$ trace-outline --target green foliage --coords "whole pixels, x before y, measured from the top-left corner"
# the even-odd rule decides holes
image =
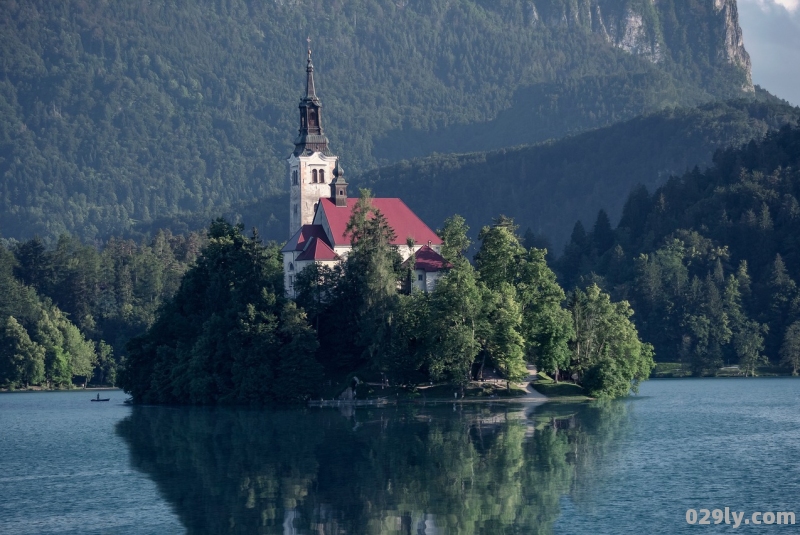
[[[489,328],[486,321],[484,301],[484,293],[478,283],[474,269],[465,258],[459,258],[454,261],[453,267],[438,283],[431,297],[429,322],[431,335],[431,342],[428,359],[428,368],[432,378],[445,380],[457,385],[465,385],[471,378],[471,367],[481,348],[481,337]]]
[[[471,244],[468,234],[469,229],[464,218],[457,214],[445,219],[443,228],[436,232],[442,240],[441,254],[448,262],[454,262],[465,254]]]
[[[209,227],[207,244],[195,265],[185,275],[176,294],[159,312],[155,324],[143,335],[135,338],[128,344],[129,355],[119,381],[136,402],[151,403],[232,404],[259,404],[271,402],[288,402],[306,399],[320,387],[321,368],[314,358],[318,345],[304,312],[284,299],[282,264],[278,248],[273,245],[263,246],[256,235],[248,239],[241,234],[242,228],[218,219]]]
[[[626,301],[612,303],[609,295],[601,291],[597,285],[591,285],[584,291],[576,290],[570,298],[569,308],[572,315],[575,334],[572,343],[572,356],[571,367],[582,379],[583,384],[591,396],[601,398],[626,396],[630,391],[637,392],[639,382],[648,378],[654,366],[652,345],[640,341],[636,328],[630,319],[634,312]]]
[[[73,237],[62,235],[53,247],[46,247],[40,238],[0,247],[4,267],[0,282],[8,290],[0,300],[0,308],[20,319],[33,336],[46,350],[46,382],[52,386],[69,386],[74,375],[99,384],[114,384],[119,360],[125,357],[125,344],[131,337],[142,333],[154,322],[157,311],[177,290],[182,275],[198,254],[203,238],[197,234],[182,236],[160,231],[146,243],[138,244],[132,241],[112,238],[102,248],[86,245]],[[88,337],[97,343],[97,347],[83,339]]]
[[[622,220],[614,232],[615,248],[601,255],[584,245],[595,238],[575,236],[556,267],[566,281],[596,281],[616,298],[628,298],[638,313],[633,317],[644,339],[654,345],[660,360],[680,360],[697,375],[715,373],[722,364],[738,363],[745,374],[752,374],[760,363],[781,358],[792,369],[790,326],[800,318],[800,300],[793,275],[800,267],[800,257],[797,237],[800,233],[800,128],[789,126],[743,146],[722,151],[715,156],[715,165],[702,173],[697,169],[673,178],[651,195],[642,189],[635,190],[627,200]]]
[[[27,386],[40,383],[44,378],[44,361],[45,351],[40,345],[32,341],[25,329],[13,316],[9,316],[3,326],[3,330],[0,334],[0,381],[7,387],[14,388]]]
[[[21,380],[25,385],[70,386],[74,376],[81,376],[84,383],[90,378],[97,360],[94,343],[85,336],[49,298],[40,296],[35,289],[15,277],[15,271],[20,267],[11,251],[0,245],[0,318],[4,318],[3,327],[7,333],[7,357],[13,361],[28,362],[21,376],[13,365],[0,372],[0,382],[18,386]]]
[[[511,284],[503,283],[492,295],[491,311],[488,318],[491,329],[486,342],[486,351],[506,380],[508,388],[510,388],[509,382],[518,382],[524,379],[528,374],[525,363],[524,338],[520,333],[522,320],[521,308],[515,299],[515,289]]]
[[[790,367],[794,376],[798,375],[798,369],[800,369],[800,321],[796,321],[789,326],[785,333],[783,343],[781,347],[781,355],[782,357],[781,364],[785,366]]]
[[[6,234],[24,240],[38,234],[50,241],[66,231],[85,240],[143,232],[169,224],[177,232],[202,228],[213,215],[250,216],[264,233],[270,225],[280,237],[283,208],[257,213],[251,202],[285,190],[284,163],[297,127],[296,102],[303,82],[304,43],[297,35],[312,35],[319,90],[326,106],[327,130],[336,149],[357,171],[433,151],[484,150],[557,138],[672,106],[740,96],[749,85],[746,60],[727,54],[725,36],[736,30],[736,20],[720,19],[713,5],[678,1],[636,5],[602,4],[602,25],[593,24],[584,7],[564,0],[531,8],[527,2],[353,0],[349,2],[171,2],[142,6],[123,1],[28,0],[4,5],[0,94],[0,226]],[[641,14],[643,38],[633,53],[621,49],[629,11]]]

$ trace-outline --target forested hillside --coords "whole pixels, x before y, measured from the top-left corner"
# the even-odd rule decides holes
[[[714,152],[729,145],[740,145],[800,118],[800,109],[772,100],[763,102],[741,100],[702,106],[695,109],[673,109],[561,140],[528,147],[520,147],[485,153],[438,155],[373,170],[353,179],[354,185],[370,187],[379,196],[399,196],[431,226],[439,226],[450,213],[458,212],[475,226],[487,224],[499,213],[513,217],[523,231],[527,228],[548,237],[558,253],[562,250],[576,218],[590,224],[600,208],[604,208],[612,220],[618,220],[626,197],[638,183],[652,190],[664,183],[672,174],[680,174],[696,166],[710,165]]]
[[[101,384],[115,384],[117,365],[124,356],[126,342],[151,326],[159,309],[176,292],[183,274],[195,260],[205,240],[202,234],[174,235],[160,231],[148,243],[137,243],[128,240],[112,239],[100,250],[63,234],[52,247],[46,247],[39,238],[13,244],[0,242],[0,385],[15,387],[36,384],[51,387],[69,385],[75,376]]]
[[[749,65],[733,0],[666,0],[656,3],[628,4],[619,0],[549,1],[419,0],[396,2],[385,0],[259,2],[255,0],[132,3],[116,0],[23,0],[2,3],[0,24],[0,234],[22,239],[38,234],[49,240],[66,231],[85,239],[149,230],[158,219],[222,213],[233,205],[280,192],[286,186],[284,165],[296,128],[296,104],[302,85],[306,35],[312,36],[319,91],[325,105],[326,127],[334,147],[353,172],[436,150],[472,150],[534,142],[605,125],[663,108],[750,94]]]
[[[558,269],[567,288],[597,282],[616,297],[628,299],[636,311],[634,319],[644,339],[655,345],[657,359],[684,361],[697,373],[713,370],[723,362],[738,363],[749,370],[766,361],[779,362],[796,373],[800,368],[800,247],[800,126],[787,126],[758,142],[753,141],[738,149],[729,149],[716,154],[713,167],[704,172],[697,170],[673,178],[650,194],[643,187],[633,192],[627,200],[619,225],[613,231],[605,213],[600,214],[590,232],[577,223],[564,255],[558,260]]]

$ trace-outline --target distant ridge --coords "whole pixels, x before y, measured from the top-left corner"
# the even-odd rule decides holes
[[[23,239],[38,234],[49,241],[65,231],[89,240],[130,233],[164,219],[187,218],[278,194],[287,188],[284,162],[295,134],[295,106],[301,90],[306,35],[311,37],[331,142],[354,173],[405,158],[439,152],[484,150],[536,142],[607,125],[672,106],[692,106],[708,101],[752,95],[749,58],[742,42],[735,0],[660,0],[656,2],[537,0],[433,0],[429,1],[355,0],[336,2],[242,0],[238,2],[129,2],[121,0],[22,0],[4,5],[0,25],[0,231],[5,237]]]

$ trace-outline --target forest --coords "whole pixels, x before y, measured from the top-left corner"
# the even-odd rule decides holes
[[[743,48],[726,49],[725,36],[739,28],[725,1],[718,6],[674,0],[650,4],[549,2],[449,0],[395,2],[386,0],[260,2],[255,0],[132,3],[118,0],[21,0],[4,4],[0,20],[0,232],[4,238],[27,240],[38,235],[49,245],[66,233],[86,241],[120,238],[150,239],[170,221],[172,232],[200,231],[219,214],[257,226],[265,237],[282,212],[260,210],[251,221],[240,206],[285,192],[285,163],[297,125],[296,103],[302,89],[306,36],[311,36],[319,91],[325,106],[325,125],[333,147],[354,173],[436,151],[486,150],[562,137],[668,108],[752,95],[747,54]],[[628,10],[635,10],[643,21],[635,44],[625,40]],[[601,8],[605,26],[592,23]]]
[[[788,123],[795,124],[800,118],[800,109],[759,92],[764,100],[740,100],[714,103],[694,108],[670,109],[581,134],[536,145],[465,154],[439,154],[417,160],[401,162],[366,172],[352,179],[355,186],[371,188],[380,197],[401,197],[425,221],[438,226],[452,213],[459,213],[475,225],[489,224],[498,213],[513,217],[520,227],[547,236],[559,254],[568,241],[570,230],[577,219],[589,224],[602,207],[613,221],[619,220],[626,197],[640,183],[652,191],[674,175],[679,175],[697,166],[702,169],[712,164],[712,157],[717,150],[744,144]]]
[[[653,344],[658,359],[683,362],[695,374],[713,374],[722,364],[738,364],[745,374],[751,374],[760,366],[770,364],[796,374],[800,368],[800,295],[797,284],[800,267],[800,202],[800,126],[788,125],[758,141],[752,141],[740,147],[717,152],[713,166],[704,171],[696,169],[671,179],[651,193],[643,185],[633,190],[625,203],[620,222],[614,230],[605,211],[599,212],[592,228],[587,230],[581,222],[576,223],[564,253],[554,264],[566,289],[595,283],[617,299],[627,299],[637,312],[634,319],[643,339]]]
[[[193,264],[206,239],[203,234],[173,235],[161,231],[151,242],[138,244],[129,240],[111,239],[101,250],[64,234],[52,247],[47,247],[37,238],[24,242],[0,243],[0,305],[2,356],[0,364],[0,385],[17,389],[35,385],[53,388],[90,383],[110,386],[116,383],[119,366],[124,360],[126,343],[130,337],[140,334],[152,324],[158,310],[177,290],[183,273]]]

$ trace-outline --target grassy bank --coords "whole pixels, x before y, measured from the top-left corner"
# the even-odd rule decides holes
[[[562,400],[585,400],[590,399],[583,388],[578,385],[568,382],[561,382],[557,383],[547,375],[540,371],[535,381],[531,383],[535,390],[551,399]]]

